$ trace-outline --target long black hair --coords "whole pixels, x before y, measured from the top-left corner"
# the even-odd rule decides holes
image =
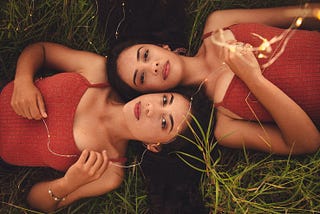
[[[174,91],[182,94],[189,99],[192,98],[192,114],[197,121],[193,119],[189,120],[189,125],[173,142],[163,145],[161,152],[157,153],[147,152],[142,163],[142,171],[145,178],[148,195],[150,213],[169,214],[190,214],[197,213],[202,214],[210,212],[205,208],[204,201],[199,190],[199,186],[201,179],[202,173],[188,166],[184,161],[198,168],[205,169],[205,165],[201,162],[187,156],[182,155],[184,162],[178,155],[179,152],[185,153],[191,156],[203,159],[202,153],[196,145],[189,141],[195,142],[197,137],[195,135],[200,136],[200,140],[204,140],[201,136],[200,131],[197,124],[199,124],[205,133],[209,129],[209,143],[214,141],[213,129],[215,113],[212,114],[213,118],[209,118],[213,110],[212,103],[206,96],[203,89],[198,90],[198,87],[181,87],[174,90]],[[210,119],[213,119],[210,127],[209,127]]]
[[[115,89],[123,101],[127,102],[132,99],[142,94],[142,93],[132,88],[125,82],[119,76],[117,63],[119,56],[123,51],[132,46],[136,44],[143,43],[148,43],[147,41],[141,42],[137,40],[128,40],[122,41],[122,40],[115,43],[108,54],[107,61],[107,71],[108,81],[111,86]]]

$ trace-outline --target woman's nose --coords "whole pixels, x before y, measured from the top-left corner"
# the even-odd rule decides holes
[[[147,117],[151,117],[153,113],[153,109],[154,111],[153,106],[151,103],[147,103],[146,105],[145,112]]]
[[[159,63],[157,62],[155,62],[152,69],[153,74],[158,75],[159,71],[160,73]]]

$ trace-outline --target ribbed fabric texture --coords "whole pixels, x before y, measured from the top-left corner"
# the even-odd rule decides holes
[[[62,157],[52,154],[48,149],[48,137],[46,128],[42,121],[30,120],[22,118],[15,113],[10,105],[13,88],[13,82],[9,83],[3,90],[0,97],[0,154],[2,159],[7,162],[14,165],[29,166],[39,166],[50,167],[60,171],[65,171],[77,160],[80,153],[75,144],[73,136],[73,125],[75,112],[82,96],[89,87],[107,87],[107,84],[101,84],[91,85],[82,75],[72,72],[68,73],[62,73],[36,81],[36,85],[40,90],[43,96],[46,106],[48,117],[46,121],[51,136],[50,141],[50,148],[55,152],[61,154],[67,154],[78,155],[75,157]]]
[[[295,30],[285,47],[284,51],[277,60],[263,71],[263,75],[277,86],[302,107],[307,114],[311,117],[319,128],[320,122],[320,33],[315,31]],[[235,76],[227,90],[224,98],[221,103],[216,103],[216,106],[223,106],[247,120],[259,120],[263,122],[269,122],[273,121],[271,116],[249,91],[246,85],[240,79]],[[248,43],[257,48],[263,42],[251,33],[259,34],[268,40],[283,33],[284,29],[276,28],[259,24],[237,24],[229,27],[238,41]],[[279,52],[281,46],[280,41],[272,45],[273,51]],[[266,63],[268,59],[258,59],[260,65]],[[247,94],[250,94],[247,100],[253,111],[250,109],[246,101]],[[270,102],[273,102],[272,97],[270,97]],[[253,112],[257,115],[257,119],[254,115]]]

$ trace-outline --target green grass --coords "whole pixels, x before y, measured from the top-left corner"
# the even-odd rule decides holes
[[[216,143],[205,140],[207,133],[205,129],[203,134],[196,143],[203,153],[203,160],[206,164],[204,171],[203,181],[200,188],[207,206],[211,209],[212,213],[316,213],[320,211],[320,152],[315,154],[296,157],[282,157],[243,150],[232,150],[218,147]],[[36,41],[52,41],[67,45],[74,48],[86,50],[101,54],[106,52],[106,39],[103,34],[98,33],[95,1],[83,0],[58,0],[54,1],[48,0],[37,1],[29,0],[1,0],[0,5],[0,78],[5,81],[13,78],[17,57],[25,46]],[[58,213],[147,213],[148,209],[144,185],[138,168],[127,170],[126,178],[120,189],[96,198],[84,199],[56,212]],[[24,199],[31,176],[35,179],[48,176],[58,176],[55,172],[20,167],[9,170],[0,168],[0,213],[37,213],[36,211],[29,209]],[[205,18],[213,9],[267,7],[294,4],[298,4],[306,1],[291,0],[287,1],[271,0],[258,1],[254,0],[192,0],[187,10],[191,18],[189,36],[189,54],[195,53],[200,44],[200,38]],[[135,155],[129,154],[132,160]]]
[[[202,130],[201,135],[197,135],[195,141],[189,141],[195,144],[202,153],[202,159],[180,152],[178,154],[190,167],[203,172],[203,177],[200,188],[207,207],[209,207],[212,213],[316,213],[320,213],[320,155],[320,149],[316,154],[291,157],[290,155],[286,157],[267,154],[254,151],[240,150],[234,150],[218,147],[218,142],[208,140],[211,133],[207,131],[210,130],[210,125],[208,130]],[[205,169],[198,168],[185,161],[186,156],[205,163]]]

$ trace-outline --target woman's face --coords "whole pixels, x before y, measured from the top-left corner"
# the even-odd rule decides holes
[[[125,104],[123,110],[126,122],[130,132],[136,140],[151,143],[163,143],[168,142],[176,137],[178,133],[185,129],[187,127],[186,123],[188,118],[189,108],[189,101],[179,94],[175,93],[158,93],[154,94],[145,94]]]
[[[124,50],[120,55],[117,62],[118,72],[121,79],[125,82],[132,88],[138,91],[145,92],[157,91],[161,91],[173,88],[179,84],[183,76],[182,71],[182,62],[180,56],[164,48],[155,45],[147,44],[139,44],[130,47]]]

